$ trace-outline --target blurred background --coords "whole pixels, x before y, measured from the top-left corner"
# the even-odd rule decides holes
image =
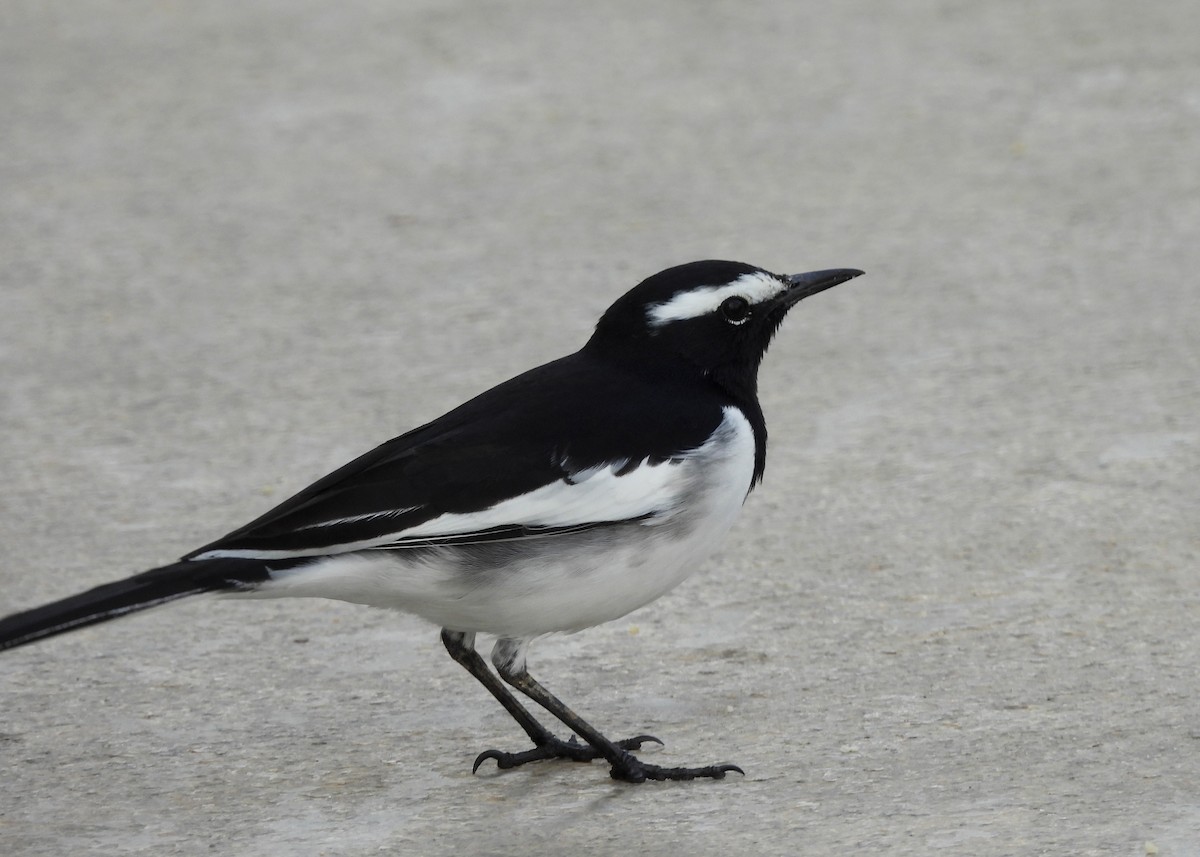
[[[620,852],[893,853],[1200,854],[1200,725],[1196,724],[1200,510],[1200,240],[1200,5],[1186,0],[981,3],[612,2],[594,7],[550,2],[13,2],[0,7],[0,177],[0,612],[21,609],[170,559],[249,519],[343,461],[521,370],[579,347],[604,307],[646,275],[693,258],[733,258],[783,272],[859,266],[869,275],[802,305],[781,332],[760,378],[772,442],[767,474],[725,551],[676,593],[616,624],[534,647],[530,669],[604,729],[665,737],[656,763],[739,762],[748,778],[679,788],[614,786],[598,764],[469,776],[476,751],[522,740],[416,620],[332,604],[187,604],[4,655],[0,840],[6,853],[281,854]]]

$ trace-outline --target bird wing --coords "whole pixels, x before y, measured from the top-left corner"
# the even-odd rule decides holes
[[[551,536],[618,522],[646,520],[670,511],[681,489],[678,463],[705,440],[721,419],[720,407],[671,409],[660,425],[637,435],[644,443],[634,447],[628,440],[638,423],[630,421],[629,401],[637,390],[606,388],[578,358],[556,361],[499,386],[433,422],[383,444],[318,481],[249,524],[184,557],[191,560],[227,557],[276,559],[335,554],[368,549],[398,549]],[[583,406],[565,410],[562,401],[580,401],[580,387],[591,392]]]

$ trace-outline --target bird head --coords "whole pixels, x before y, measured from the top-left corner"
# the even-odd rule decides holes
[[[672,267],[646,279],[615,302],[603,315],[588,347],[633,355],[644,362],[654,356],[675,364],[687,365],[727,386],[734,386],[753,396],[759,366],[774,335],[788,311],[801,300],[863,274],[857,269],[835,269],[783,276],[740,262],[708,260]]]

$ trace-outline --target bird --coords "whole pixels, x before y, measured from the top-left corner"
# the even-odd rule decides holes
[[[727,763],[690,767],[660,767],[634,756],[654,735],[612,741],[529,675],[526,655],[531,642],[545,635],[578,631],[620,618],[677,587],[722,542],[749,494],[764,476],[768,434],[757,391],[758,369],[783,318],[797,302],[863,274],[858,269],[833,269],[783,276],[739,261],[707,260],[678,265],[648,277],[609,306],[580,350],[515,376],[440,416],[361,455],[243,526],[169,564],[0,619],[0,649],[9,649],[188,597],[211,594],[243,598],[321,597],[411,613],[437,625],[447,653],[485,687],[530,738],[533,748],[515,752],[485,750],[474,760],[473,773],[488,759],[504,770],[543,760],[606,761],[617,781],[720,779],[742,768]],[[565,741],[534,716],[513,690],[561,721],[573,734]],[[490,667],[475,647],[477,633],[496,637]]]

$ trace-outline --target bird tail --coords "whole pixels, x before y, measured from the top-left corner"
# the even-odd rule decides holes
[[[150,570],[126,579],[103,585],[70,597],[0,619],[0,650],[17,647],[69,631],[116,618],[190,596],[209,592],[253,590],[270,577],[270,570],[264,562],[242,559],[221,558],[202,560],[186,560]]]

